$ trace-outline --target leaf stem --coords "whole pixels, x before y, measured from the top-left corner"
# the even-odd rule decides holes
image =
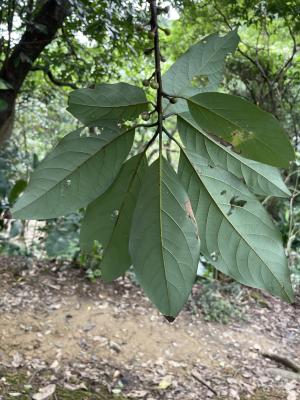
[[[187,98],[182,96],[176,95],[171,95],[164,92],[162,92],[162,96],[168,99],[175,98],[183,99],[184,100],[188,100]]]
[[[165,134],[173,141],[174,141],[181,150],[183,150],[183,147],[182,146],[177,139],[174,138],[164,126],[162,129]]]
[[[157,120],[156,122],[148,124],[139,124],[135,125],[130,128],[131,129],[142,128],[140,127],[146,128],[153,127],[158,125]]]
[[[145,147],[143,151],[144,152],[146,152],[151,145],[153,144],[159,133],[158,128],[155,133]]]
[[[158,21],[157,20],[157,4],[156,0],[150,0],[150,8],[151,18],[150,22],[151,30],[154,34],[154,46],[155,68],[155,73],[156,81],[158,86],[157,90],[156,103],[156,108],[158,116],[157,123],[158,128],[157,128],[159,139],[159,154],[162,155],[162,143],[163,121],[163,112],[162,103],[163,93],[161,73],[160,58],[161,58],[160,53]]]

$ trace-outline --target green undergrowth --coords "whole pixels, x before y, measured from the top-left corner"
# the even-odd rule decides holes
[[[45,373],[42,377],[36,375],[32,378],[23,371],[1,370],[0,368],[0,400],[8,400],[12,399],[25,400],[32,400],[33,393],[37,393],[40,388],[50,383],[45,380]],[[126,398],[122,396],[111,395],[104,387],[97,387],[97,393],[90,388],[87,390],[71,390],[63,388],[62,385],[57,384],[57,388],[54,395],[52,396],[53,400],[126,400]]]
[[[205,321],[227,324],[233,321],[244,321],[246,317],[240,304],[240,299],[243,295],[243,288],[238,283],[234,282],[228,283],[224,282],[220,282],[217,280],[208,280],[203,282],[200,291],[194,297],[192,307],[197,310],[200,309],[203,315]]]

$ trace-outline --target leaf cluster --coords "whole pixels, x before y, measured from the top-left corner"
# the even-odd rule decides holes
[[[85,212],[80,235],[81,249],[91,252],[96,240],[103,246],[101,269],[103,278],[108,281],[121,277],[132,264],[142,288],[163,314],[172,319],[180,312],[190,293],[195,280],[200,254],[204,255],[218,270],[244,284],[266,290],[288,301],[292,301],[293,295],[286,259],[280,235],[256,195],[289,196],[289,192],[276,168],[286,167],[294,157],[293,149],[286,134],[274,117],[246,100],[236,96],[216,92],[222,77],[226,56],[237,48],[239,38],[235,30],[224,36],[210,35],[192,47],[176,61],[162,77],[162,87],[164,95],[163,115],[155,107],[151,114],[158,112],[159,121],[165,121],[170,114],[176,116],[180,142],[163,126],[164,133],[180,147],[180,158],[176,170],[165,157],[161,148],[158,158],[148,166],[147,151],[159,135],[157,130],[143,150],[129,158],[137,130],[155,127],[158,123],[132,124],[143,113],[148,112],[151,104],[142,88],[123,83],[97,85],[93,88],[79,89],[69,95],[69,112],[82,123],[82,127],[68,134],[39,165],[34,172],[27,188],[13,209],[14,217],[24,219],[52,219],[85,207]],[[172,98],[178,99],[177,103],[169,102]]]

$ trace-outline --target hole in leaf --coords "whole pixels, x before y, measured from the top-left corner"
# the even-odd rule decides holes
[[[230,200],[230,205],[233,206],[237,206],[242,207],[248,202],[245,200],[241,200],[243,199],[238,200],[238,196],[233,196]]]
[[[66,188],[71,186],[71,179],[67,179],[64,183],[64,185]]]
[[[218,259],[218,252],[214,251],[216,252],[212,252],[210,255],[210,256],[213,261],[217,261]]]
[[[226,194],[226,190],[222,190],[220,193],[220,195],[225,195]]]
[[[88,128],[85,127],[81,132],[80,135],[80,137],[89,137],[89,132]]]
[[[111,214],[111,219],[114,220],[118,217],[119,213],[119,210],[114,210]]]
[[[235,207],[244,207],[247,202],[246,200],[238,199],[238,196],[234,195],[230,200],[229,205],[230,203],[230,208],[227,214],[229,216],[231,215]]]
[[[207,75],[197,75],[193,77],[191,81],[191,85],[194,87],[206,87],[209,83],[209,79]]]

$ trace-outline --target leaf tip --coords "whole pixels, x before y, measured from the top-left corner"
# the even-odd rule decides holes
[[[166,320],[170,323],[173,323],[175,321],[176,317],[171,316],[167,315],[163,315]]]

